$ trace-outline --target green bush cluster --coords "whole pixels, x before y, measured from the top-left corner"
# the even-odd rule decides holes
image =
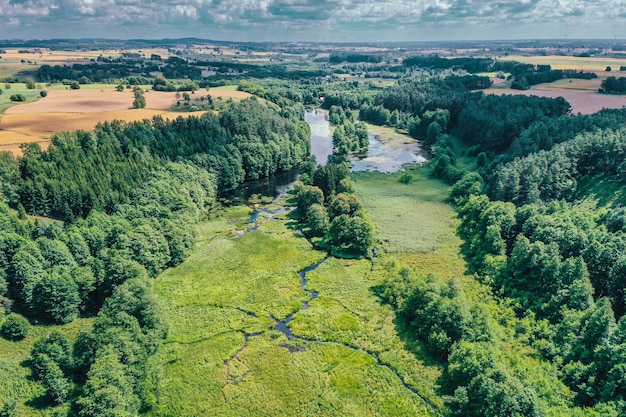
[[[6,318],[0,327],[0,332],[5,339],[14,340],[21,340],[25,338],[28,334],[29,329],[30,325],[27,319],[20,315],[16,314],[9,314]]]

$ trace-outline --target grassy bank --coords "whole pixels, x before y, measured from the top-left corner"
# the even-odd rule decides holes
[[[30,102],[34,101],[40,97],[40,91],[44,88],[40,89],[27,89],[24,83],[12,83],[10,89],[6,89],[4,83],[0,83],[0,89],[4,90],[0,96],[0,113],[1,113],[8,108],[13,106]],[[11,101],[10,99],[11,95],[21,94],[25,98],[25,102],[21,102]]]

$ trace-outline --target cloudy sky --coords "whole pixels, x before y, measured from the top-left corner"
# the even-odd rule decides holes
[[[577,38],[615,38],[626,39],[626,1],[622,0],[0,0],[0,39],[32,38],[95,37],[126,39],[134,38],[153,39],[180,37],[196,37],[221,40],[281,41],[303,40],[318,41],[402,41],[474,39]]]

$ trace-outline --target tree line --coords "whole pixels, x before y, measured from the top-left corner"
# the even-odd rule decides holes
[[[601,86],[599,90],[600,93],[613,94],[626,94],[626,77],[619,77],[611,76],[602,81]]]
[[[624,288],[626,284],[622,276],[624,233],[622,226],[623,208],[605,208],[599,211],[590,203],[569,204],[561,200],[550,199],[517,206],[509,202],[491,200],[484,194],[481,178],[472,172],[452,188],[461,220],[459,233],[464,240],[463,251],[472,270],[498,292],[514,301],[514,307],[520,316],[531,313],[535,316],[532,346],[557,368],[559,377],[576,395],[575,402],[581,406],[606,405],[623,411],[625,382],[621,376],[624,357]]]
[[[103,416],[118,408],[125,410],[127,416],[136,414],[140,407],[150,406],[150,394],[145,389],[145,382],[149,368],[149,362],[166,330],[159,317],[158,308],[151,294],[151,279],[165,268],[179,264],[189,255],[195,238],[189,226],[198,220],[215,198],[213,182],[209,174],[190,164],[168,163],[142,186],[138,188],[130,203],[117,205],[114,215],[92,210],[86,218],[62,225],[56,222],[28,220],[21,205],[16,215],[5,203],[0,204],[2,227],[0,231],[0,299],[3,309],[19,313],[33,323],[48,324],[66,324],[78,317],[97,316],[92,329],[79,335],[73,345],[62,333],[53,332],[34,343],[31,353],[30,366],[35,379],[40,380],[45,389],[42,405],[56,405],[69,402],[79,416]],[[23,322],[22,332],[11,336],[19,340],[28,334],[28,322]]]

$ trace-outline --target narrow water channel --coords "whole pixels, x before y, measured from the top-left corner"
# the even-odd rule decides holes
[[[328,258],[328,256],[321,261],[313,264],[307,267],[298,273],[301,281],[301,289],[310,295],[299,310],[293,313],[283,321],[277,319],[271,316],[269,317],[276,322],[273,329],[278,331],[285,335],[289,341],[295,340],[307,343],[320,343],[341,346],[369,355],[376,361],[377,365],[387,369],[397,378],[404,388],[424,402],[436,415],[441,415],[438,409],[426,398],[406,382],[402,375],[391,366],[381,360],[379,353],[374,352],[347,344],[333,341],[316,340],[296,335],[291,331],[289,324],[294,318],[297,313],[308,308],[310,302],[318,298],[319,294],[315,291],[307,288],[308,282],[307,274],[322,265]],[[288,343],[283,343],[279,346],[286,348],[291,352],[302,351],[305,347]]]
[[[300,311],[308,309],[309,304],[312,300],[317,299],[319,295],[316,291],[307,288],[308,281],[307,274],[317,268],[329,258],[327,257],[321,261],[313,264],[298,272],[301,282],[301,289],[309,295],[308,299],[299,310],[293,313],[283,321],[273,318],[276,323],[274,328],[284,334],[289,339],[303,339],[293,334],[289,326],[289,324],[293,319],[296,314]]]

